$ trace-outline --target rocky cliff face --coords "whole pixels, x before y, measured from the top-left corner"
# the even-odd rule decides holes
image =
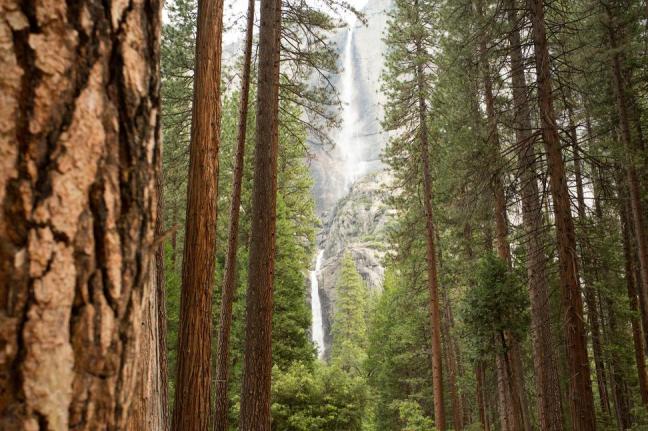
[[[319,238],[319,248],[324,251],[322,264],[318,277],[320,299],[322,308],[322,318],[326,358],[332,344],[331,327],[334,314],[337,294],[336,285],[341,267],[342,259],[346,252],[350,254],[369,292],[381,293],[384,276],[383,259],[387,251],[386,227],[393,212],[386,204],[386,184],[391,180],[384,170],[366,176],[354,183],[348,194],[339,201],[331,213],[327,215],[326,222]]]

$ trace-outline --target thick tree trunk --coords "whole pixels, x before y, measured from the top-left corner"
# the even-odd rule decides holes
[[[277,177],[279,68],[281,13],[281,0],[262,0],[259,50],[255,157],[251,215],[252,220],[249,256],[245,353],[241,399],[240,431],[270,431],[270,401],[272,354],[273,277],[274,271]]]
[[[223,281],[219,331],[217,348],[216,375],[216,392],[214,426],[214,431],[228,431],[228,413],[229,403],[228,390],[229,368],[229,344],[232,322],[232,309],[235,291],[237,266],[238,237],[242,182],[244,165],[248,110],[249,88],[254,22],[254,0],[248,1],[246,36],[241,83],[241,87],[236,154],[233,175],[228,246]]]
[[[534,43],[538,90],[538,102],[543,138],[547,155],[551,194],[553,203],[556,227],[562,302],[565,319],[564,327],[569,375],[569,392],[573,427],[574,431],[591,431],[596,429],[595,412],[590,377],[590,371],[583,318],[583,307],[579,283],[576,249],[576,240],[570,205],[564,161],[561,152],[560,143],[553,105],[552,87],[550,73],[550,58],[548,50],[544,17],[544,0],[529,0],[530,13]]]
[[[218,183],[221,106],[220,101],[221,51],[223,0],[199,0],[196,47],[193,105],[185,237],[179,322],[177,379],[173,417],[173,430],[178,431],[203,431],[209,428],[211,407],[211,367],[212,295],[215,267]]]
[[[133,411],[142,375],[158,368],[154,362],[147,371],[141,345],[156,346],[157,340],[144,323],[155,314],[155,225],[157,206],[156,167],[159,150],[159,45],[161,17],[161,2],[134,3],[128,8],[112,1],[42,2],[6,0],[0,7],[0,70],[0,208],[0,332],[0,430],[54,430],[139,429],[141,416]],[[142,400],[151,414],[159,399]],[[151,424],[160,419],[149,417]]]

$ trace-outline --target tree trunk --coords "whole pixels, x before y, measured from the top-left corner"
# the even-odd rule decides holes
[[[144,323],[155,299],[155,224],[157,207],[156,166],[159,149],[159,78],[161,2],[133,3],[128,9],[115,1],[39,2],[6,0],[1,7],[3,18],[0,22],[1,77],[0,148],[0,285],[0,430],[55,430],[137,429],[141,422],[133,408],[147,358],[142,355],[142,344],[156,345],[157,340]],[[145,400],[149,413],[160,399]]]
[[[435,237],[435,228],[432,205],[432,183],[430,171],[429,148],[427,125],[427,108],[424,91],[425,87],[423,72],[423,65],[419,63],[416,68],[417,79],[419,126],[418,134],[419,148],[422,164],[424,210],[426,227],[426,253],[427,285],[429,293],[429,305],[431,337],[433,393],[435,427],[440,431],[446,431],[443,395],[442,359],[441,336],[441,324],[438,287],[438,280]],[[416,41],[416,52],[420,55],[423,49],[420,41]],[[418,13],[418,0],[414,1],[415,13]]]
[[[646,367],[645,347],[640,320],[636,317],[639,313],[636,286],[635,271],[635,257],[632,252],[630,230],[630,222],[628,221],[629,205],[626,198],[623,200],[620,210],[622,229],[622,234],[625,270],[625,276],[630,309],[633,314],[631,320],[635,357],[641,399],[644,406],[648,406],[648,375]]]
[[[272,355],[273,274],[274,270],[277,179],[279,69],[281,10],[281,0],[262,0],[259,50],[255,158],[251,216],[252,223],[249,256],[245,353],[241,399],[240,431],[270,431],[270,402]]]
[[[156,228],[156,236],[159,244],[156,250],[156,307],[157,321],[154,323],[158,333],[157,340],[157,351],[159,358],[160,394],[161,423],[156,427],[152,427],[149,429],[158,429],[161,431],[168,431],[169,427],[168,398],[168,368],[167,345],[167,320],[166,301],[164,253],[164,243],[163,239],[164,231],[163,221],[164,205],[162,173],[162,150],[161,145],[157,155],[157,178],[156,185],[158,197]]]
[[[441,289],[444,312],[442,323],[446,348],[445,350],[448,373],[448,377],[452,402],[453,425],[453,429],[457,431],[462,431],[464,427],[464,409],[462,397],[459,393],[457,382],[459,375],[459,370],[458,359],[456,353],[458,348],[455,340],[452,334],[453,322],[452,310],[447,293],[445,289]]]
[[[484,370],[482,361],[479,361],[475,369],[476,379],[476,383],[477,401],[479,413],[480,422],[482,427],[480,428],[484,431],[490,431],[489,421],[487,415],[487,407],[484,395]]]
[[[609,36],[611,47],[615,52],[612,59],[612,65],[615,91],[621,134],[621,140],[627,154],[626,169],[626,179],[629,195],[630,211],[629,215],[632,221],[637,256],[639,261],[639,294],[644,304],[643,310],[644,322],[648,320],[647,310],[648,304],[648,237],[646,232],[642,199],[642,190],[635,163],[635,153],[641,148],[641,143],[633,139],[630,125],[628,91],[622,68],[622,55],[618,52],[619,45],[616,34],[617,29],[613,29],[614,19],[610,10],[606,9],[610,23]],[[648,344],[648,328],[644,327],[644,335]]]
[[[241,88],[238,125],[237,145],[233,175],[227,254],[223,279],[216,367],[216,392],[214,426],[214,431],[228,431],[228,412],[229,404],[228,389],[229,367],[229,344],[232,322],[232,309],[235,291],[237,262],[239,219],[240,212],[242,181],[244,165],[248,110],[249,88],[254,22],[254,0],[248,0],[247,21]]]
[[[574,431],[591,431],[596,429],[594,405],[590,377],[590,372],[583,319],[583,307],[578,280],[578,273],[575,230],[572,218],[565,170],[553,105],[552,87],[550,75],[550,60],[547,43],[544,16],[544,0],[529,0],[530,13],[534,43],[538,90],[538,104],[541,122],[543,139],[547,155],[551,194],[553,202],[557,237],[560,281],[563,310],[565,318],[564,327],[569,375],[569,392],[573,427]]]
[[[513,430],[530,430],[530,423],[525,420],[523,389],[521,374],[514,381],[513,363],[521,361],[516,356],[520,354],[519,349],[515,348],[516,340],[512,340],[507,333],[505,344],[509,345],[510,349],[505,349],[497,354],[502,356],[503,366],[498,363],[498,370],[502,371],[499,376],[501,383],[504,387],[499,389],[500,397],[505,395],[506,401],[500,400],[506,407],[503,412],[510,416],[504,423],[508,423]],[[500,153],[500,141],[497,126],[497,115],[495,109],[495,102],[492,85],[491,71],[487,56],[486,35],[484,34],[480,37],[479,50],[479,60],[484,88],[487,119],[487,137],[493,165],[497,167]],[[494,196],[494,210],[496,233],[497,255],[511,267],[511,258],[508,234],[506,207],[506,199],[503,180],[500,172],[496,171],[493,176],[491,188]],[[481,0],[477,0],[477,11],[479,18],[483,20],[483,9]],[[504,395],[504,391],[510,392]]]
[[[592,348],[594,359],[597,384],[602,413],[611,414],[607,380],[607,372],[604,360],[601,339],[601,324],[598,309],[598,303],[594,286],[594,280],[600,280],[599,275],[593,276],[598,272],[594,269],[599,266],[594,263],[592,257],[592,250],[588,247],[587,240],[579,241],[581,262],[584,270],[583,281],[583,287],[588,320],[590,328],[592,341]],[[569,133],[573,154],[574,173],[576,186],[578,220],[583,238],[587,236],[588,224],[584,194],[582,168],[580,150],[571,102],[566,96],[564,102],[567,108],[569,127]]]
[[[209,428],[211,405],[210,393],[211,385],[212,290],[214,283],[216,239],[220,129],[221,108],[220,103],[221,46],[222,30],[223,0],[199,0],[198,13],[190,157],[182,283],[179,323],[177,379],[173,417],[173,429],[177,431],[205,430]]]

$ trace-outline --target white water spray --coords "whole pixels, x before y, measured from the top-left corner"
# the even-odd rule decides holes
[[[336,146],[339,152],[343,162],[344,192],[348,191],[353,182],[365,174],[366,167],[362,160],[359,147],[355,141],[357,137],[357,125],[360,118],[356,101],[354,100],[355,94],[355,77],[353,53],[354,45],[354,35],[355,17],[350,17],[348,21],[348,28],[345,46],[343,56],[343,72],[340,82],[341,89],[340,96],[343,107],[341,121],[342,119],[342,126],[336,140]]]
[[[317,348],[318,358],[322,358],[325,348],[322,315],[322,311],[319,291],[318,276],[320,269],[324,251],[323,250],[319,250],[316,258],[314,271],[310,271],[310,286],[311,300],[312,322],[312,339]]]

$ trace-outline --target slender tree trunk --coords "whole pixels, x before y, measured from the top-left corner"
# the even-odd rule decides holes
[[[584,270],[583,280],[586,306],[592,341],[592,346],[599,397],[602,413],[611,414],[607,380],[607,372],[604,360],[601,339],[601,324],[598,309],[598,303],[594,286],[594,280],[601,277],[592,277],[595,273],[595,265],[592,258],[592,252],[587,244],[587,240],[579,241],[581,262]],[[570,98],[566,97],[564,102],[567,107],[569,126],[569,133],[573,154],[573,160],[577,199],[577,214],[583,237],[587,235],[588,222],[586,214],[586,207],[584,195],[581,157],[573,111]]]
[[[620,212],[622,228],[622,234],[625,270],[625,276],[630,309],[633,314],[631,320],[636,366],[640,392],[642,402],[644,406],[648,406],[648,375],[646,367],[645,347],[640,320],[635,316],[639,314],[636,286],[635,271],[635,258],[632,252],[630,229],[630,222],[628,221],[629,205],[626,198],[623,202],[620,208]]]
[[[173,431],[207,430],[210,423],[212,300],[215,266],[218,183],[221,106],[220,100],[221,51],[223,0],[199,0],[198,13],[190,157],[182,283],[179,323],[177,379],[173,417]]]
[[[538,102],[543,138],[546,150],[556,227],[562,302],[565,319],[564,326],[569,376],[569,393],[573,427],[574,431],[591,431],[596,429],[595,412],[590,377],[590,371],[583,317],[583,307],[578,279],[575,230],[572,218],[564,162],[561,151],[560,143],[553,105],[552,85],[550,75],[550,60],[547,42],[544,15],[544,0],[529,0],[534,43],[538,90]]]
[[[482,427],[481,429],[484,431],[490,431],[489,421],[487,415],[487,408],[486,401],[484,395],[484,369],[482,361],[479,361],[475,369],[476,381],[477,402],[478,406],[480,422]]]
[[[521,372],[513,374],[514,363],[521,362],[517,356],[521,353],[516,346],[517,342],[506,333],[504,342],[508,345],[509,349],[497,354],[503,356],[504,366],[497,369],[503,373],[499,379],[506,388],[500,388],[500,394],[504,396],[504,390],[509,392],[506,396],[506,413],[510,416],[507,421],[514,430],[530,430],[530,424],[525,418],[523,388]],[[487,56],[486,35],[482,34],[479,46],[480,66],[484,88],[487,119],[487,137],[494,165],[497,166],[500,152],[500,141],[497,126],[497,119],[490,67]],[[508,232],[506,208],[506,199],[503,180],[500,172],[494,172],[492,187],[494,198],[494,204],[497,252],[499,257],[506,262],[510,269],[511,261],[510,247],[508,239]],[[481,0],[477,0],[477,12],[480,18],[483,19],[483,9]]]
[[[453,425],[453,429],[457,431],[463,430],[464,426],[464,408],[461,395],[459,393],[457,382],[459,376],[458,367],[459,369],[456,353],[456,343],[452,334],[453,320],[451,306],[447,293],[445,289],[441,289],[444,312],[442,323],[446,348],[445,350],[448,373],[448,377],[452,402]]]
[[[628,91],[622,68],[622,55],[618,52],[614,52],[612,64],[615,92],[621,132],[621,141],[627,153],[626,172],[626,181],[629,193],[630,217],[632,221],[636,247],[636,252],[639,262],[639,295],[644,301],[643,313],[645,323],[648,319],[647,308],[648,288],[648,236],[646,232],[642,196],[642,189],[636,167],[635,154],[641,147],[641,143],[633,139],[630,125]],[[617,30],[613,26],[615,21],[610,10],[606,9],[610,23],[609,32],[609,38],[612,50],[618,51],[619,45],[616,34]],[[648,330],[644,326],[644,335],[648,344]]]
[[[161,416],[161,423],[157,428],[161,431],[167,431],[169,427],[168,396],[168,368],[167,345],[167,320],[166,301],[164,253],[164,243],[163,239],[164,231],[163,221],[164,207],[164,203],[162,181],[162,153],[160,144],[160,150],[157,154],[157,183],[156,185],[158,197],[156,228],[156,235],[159,246],[157,247],[155,259],[156,263],[156,283],[157,328],[158,332],[157,343],[158,341],[157,349],[159,361]]]
[[[245,353],[241,399],[240,431],[270,431],[270,401],[272,354],[273,277],[274,269],[276,209],[278,137],[279,56],[280,52],[279,40],[281,20],[281,0],[262,0],[259,50],[255,158],[251,216],[252,221],[249,256]]]
[[[227,254],[223,279],[216,367],[216,394],[214,424],[214,431],[228,431],[228,412],[229,402],[228,391],[229,365],[229,344],[232,322],[232,309],[235,291],[237,262],[239,220],[241,200],[242,181],[244,165],[248,110],[249,88],[254,22],[254,0],[249,0],[248,5],[246,34],[242,75],[238,127],[237,144],[233,176]]]
[[[8,0],[2,3],[0,26],[0,99],[0,266],[0,430],[56,430],[137,429],[142,418],[133,408],[146,366],[140,345],[158,343],[146,324],[151,303],[155,301],[155,224],[157,207],[156,166],[159,149],[159,79],[161,2],[133,3],[128,9],[113,1],[41,2]],[[160,400],[152,398],[139,401],[150,413]],[[158,370],[153,361],[151,371]]]
[[[441,324],[438,287],[438,281],[435,238],[436,230],[434,222],[432,204],[432,183],[430,171],[428,134],[427,127],[427,107],[425,97],[425,87],[422,64],[418,63],[416,70],[418,90],[419,129],[418,133],[419,149],[422,163],[424,212],[425,212],[426,234],[427,287],[429,292],[429,298],[431,337],[434,413],[435,427],[440,431],[446,431],[443,395],[442,359],[441,338]],[[421,41],[416,41],[416,52],[420,55],[422,51]],[[418,0],[414,0],[415,13],[418,13]]]

